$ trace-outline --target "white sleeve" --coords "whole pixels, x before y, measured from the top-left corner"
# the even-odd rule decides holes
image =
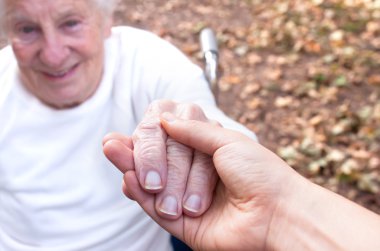
[[[198,104],[204,111],[207,117],[217,121],[223,125],[223,127],[239,131],[245,134],[255,140],[257,140],[256,135],[244,126],[238,123],[227,116],[216,106],[214,97],[208,86],[208,84],[200,67],[191,62],[186,56],[175,47],[168,42],[148,32],[135,30],[136,34],[133,36],[136,44],[134,46],[134,76],[137,72],[139,76],[134,78],[138,80],[134,88],[134,96],[138,96],[138,100],[135,101],[136,105],[141,105],[145,102],[150,102],[161,99],[167,99],[179,102],[186,102]],[[132,42],[130,37],[129,42]]]
[[[216,106],[215,99],[209,87],[202,70],[198,66],[194,64],[177,49],[169,44],[161,46],[166,47],[165,50],[159,50],[159,52],[165,52],[167,60],[165,64],[159,64],[162,68],[162,80],[158,86],[157,84],[156,98],[159,99],[163,98],[181,102],[188,102],[195,103],[201,106],[208,118],[215,120],[222,124],[223,127],[239,131],[249,136],[255,140],[257,140],[256,135],[245,127],[230,118]],[[161,57],[158,54],[157,57]]]

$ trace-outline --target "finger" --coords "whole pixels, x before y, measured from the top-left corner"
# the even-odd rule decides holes
[[[196,168],[193,172],[192,167],[193,153],[192,149],[174,140],[169,137],[166,142],[167,152],[166,151],[168,174],[167,182],[164,189],[156,196],[156,207],[158,214],[162,217],[170,219],[176,219],[182,215],[183,202],[183,198],[186,188],[189,173],[198,171]],[[185,118],[192,118],[207,121],[207,119],[200,107],[196,105],[183,103],[185,104],[175,104],[170,107],[178,116]],[[160,113],[163,110],[161,106]],[[204,175],[200,173],[199,176]]]
[[[105,145],[108,141],[113,140],[117,140],[121,142],[127,146],[129,148],[133,150],[133,145],[132,138],[119,133],[113,132],[112,133],[108,133],[103,139],[103,145]]]
[[[205,212],[211,203],[213,193],[216,183],[217,175],[213,165],[212,159],[207,155],[196,150],[191,160],[190,158],[189,169],[182,168],[180,169],[189,173],[187,180],[184,180],[183,184],[186,184],[186,190],[182,198],[182,208],[187,215],[195,217],[200,215]],[[185,104],[180,104],[176,110],[176,115],[181,118],[186,119],[193,119],[199,121],[204,121],[208,123],[218,124],[214,121],[209,121],[201,108],[197,105],[183,103]],[[177,163],[184,163],[180,158]],[[178,192],[182,192],[182,190],[178,188]],[[180,144],[177,141],[176,144]]]
[[[193,120],[183,120],[177,117],[170,113],[163,113],[160,118],[163,127],[168,134],[177,141],[194,148],[202,152],[212,156],[218,149],[228,144],[239,141],[251,141],[248,137],[240,133],[211,124],[205,122]]]
[[[140,122],[133,135],[134,153],[135,166],[139,182],[144,189],[152,193],[158,193],[166,186],[167,176],[166,140],[167,136],[160,123],[159,116],[163,111],[171,111],[175,105],[173,102],[165,101],[156,101],[150,105],[142,121]]]
[[[124,177],[123,176],[122,186],[122,190],[125,196],[132,200],[135,200],[132,195],[127,188],[127,187],[124,180],[126,178]]]
[[[135,171],[130,171],[125,174],[124,178],[124,182],[126,185],[125,189],[130,196],[135,199],[135,200],[144,210],[149,216],[165,229],[172,234],[181,239],[183,239],[183,217],[175,221],[166,219],[159,216],[156,210],[155,205],[155,195],[147,192],[142,189],[137,178]]]
[[[217,182],[218,178],[216,171],[213,164],[212,159],[209,155],[202,153],[196,150],[194,154],[193,162],[187,183],[187,188],[184,197],[183,205],[184,211],[188,216],[196,217],[201,215],[206,212],[210,205],[212,200],[213,192]]]
[[[183,196],[185,192],[188,176],[192,162],[193,155],[192,150],[188,147],[184,145],[177,142],[169,137],[167,141],[167,152],[168,174],[167,183],[165,187],[161,193],[157,194],[156,201],[156,208],[159,215],[164,218],[172,219],[176,219],[182,215],[182,204]]]
[[[103,151],[106,157],[123,173],[134,169],[134,158],[132,150],[125,144],[121,141],[114,139],[109,139],[111,140],[107,140],[103,146]]]
[[[183,120],[175,117],[171,114],[163,114],[162,119],[162,125],[171,137],[184,144],[188,145],[213,157],[213,161],[217,172],[223,183],[235,198],[243,198],[250,195],[250,193],[260,186],[260,182],[264,184],[277,184],[282,178],[283,171],[270,173],[268,167],[287,167],[280,170],[290,171],[294,174],[294,170],[290,168],[287,164],[272,152],[249,138],[239,133],[211,125],[203,122],[190,120]],[[255,177],[262,181],[252,182],[248,177]]]

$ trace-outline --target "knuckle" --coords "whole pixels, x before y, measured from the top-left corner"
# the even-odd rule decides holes
[[[207,120],[207,119],[202,109],[199,105],[192,103],[186,103],[181,105],[182,107],[180,114],[183,118],[188,119],[202,120],[203,121]]]
[[[167,143],[167,150],[168,158],[181,159],[187,158],[191,158],[192,156],[192,151],[189,147],[178,142],[171,138],[168,138]]]
[[[165,135],[164,131],[161,126],[159,119],[155,119],[151,119],[140,123],[134,132],[132,136],[133,141],[135,142],[139,140],[143,140],[146,139],[150,140],[158,138],[159,139],[164,139]]]
[[[162,148],[156,146],[158,145],[153,143],[155,142],[145,142],[140,146],[140,150],[138,153],[138,164],[139,164],[145,167],[148,166],[152,166],[156,165],[159,160],[164,159],[163,157],[165,153],[162,150]]]
[[[159,99],[161,100],[156,100],[152,101],[150,105],[148,106],[147,113],[150,114],[159,114],[166,111],[172,111],[177,104],[173,101],[165,99]]]

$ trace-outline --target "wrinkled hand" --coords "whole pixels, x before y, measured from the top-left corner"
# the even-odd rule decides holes
[[[217,176],[214,168],[208,168],[212,165],[212,160],[209,155],[194,150],[168,137],[160,122],[160,115],[165,112],[169,112],[183,119],[192,119],[211,123],[206,117],[203,112],[198,106],[190,104],[181,104],[169,101],[163,100],[154,102],[150,105],[143,119],[138,126],[131,138],[126,137],[119,134],[113,134],[107,135],[104,139],[104,153],[113,163],[117,167],[127,176],[133,173],[141,186],[154,202],[157,214],[168,219],[177,219],[184,213],[190,216],[195,217],[200,215],[207,210],[211,202],[213,193],[217,180]],[[124,192],[128,197],[133,198],[127,191],[124,184]]]
[[[266,250],[268,235],[271,229],[270,224],[278,206],[282,203],[288,203],[287,199],[289,194],[293,194],[293,184],[299,181],[299,175],[273,153],[242,134],[206,123],[193,120],[184,120],[176,118],[169,114],[163,114],[162,125],[171,137],[180,142],[208,155],[213,157],[214,164],[220,178],[215,191],[213,201],[209,209],[202,215],[196,218],[183,215],[176,221],[165,220],[156,212],[154,198],[140,187],[133,171],[125,173],[125,192],[135,199],[150,216],[164,228],[188,244],[195,250]],[[208,169],[214,169],[211,164]]]

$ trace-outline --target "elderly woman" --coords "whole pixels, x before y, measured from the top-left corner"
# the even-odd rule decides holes
[[[128,27],[112,27],[112,15],[116,2],[108,0],[0,0],[1,24],[10,45],[0,50],[0,250],[113,250],[170,250],[169,235],[150,219],[136,203],[124,197],[119,188],[123,174],[116,170],[103,154],[103,141],[105,154],[124,172],[133,169],[142,188],[155,196],[155,209],[160,216],[168,220],[176,220],[184,214],[193,217],[199,216],[209,208],[217,178],[212,168],[207,168],[211,162],[210,158],[178,143],[167,136],[160,126],[160,115],[168,111],[180,117],[207,121],[216,120],[224,126],[241,131],[254,137],[252,133],[227,117],[216,107],[201,70],[195,66],[174,47],[150,33]],[[117,153],[121,149],[128,155],[133,155],[134,161]],[[121,135],[134,135],[130,139]]]

